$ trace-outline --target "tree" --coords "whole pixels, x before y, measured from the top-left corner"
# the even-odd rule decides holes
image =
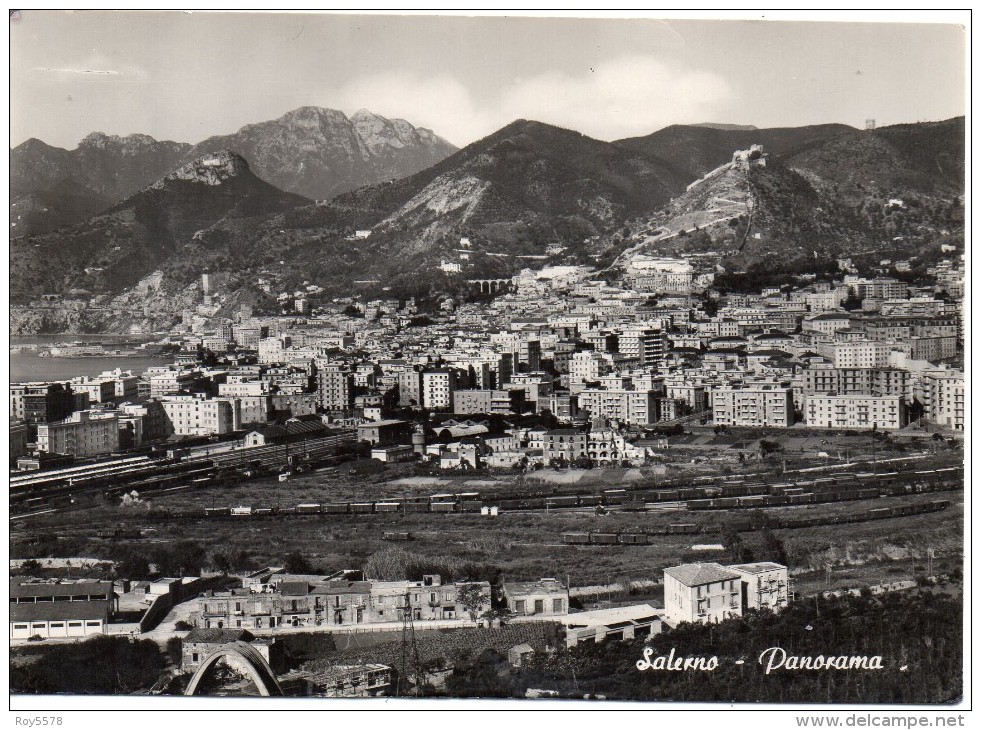
[[[42,566],[40,562],[34,559],[28,559],[23,562],[17,572],[21,574],[38,576],[42,568]]]
[[[295,551],[287,554],[284,563],[284,567],[287,573],[298,574],[311,574],[315,572],[315,567],[300,553]]]
[[[478,617],[482,614],[484,607],[489,604],[489,598],[483,591],[481,585],[476,583],[466,583],[458,589],[457,602],[465,608],[472,621],[476,623]]]

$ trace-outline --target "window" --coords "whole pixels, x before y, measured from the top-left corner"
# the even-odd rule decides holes
[[[515,611],[520,614],[520,613],[524,613],[525,609],[525,600],[515,600]]]
[[[193,652],[192,655],[192,662],[197,663],[199,660],[199,655],[197,652]]]
[[[69,628],[77,628],[82,626],[82,622],[80,621],[69,621],[68,624]]]
[[[64,628],[64,622],[52,622],[49,624],[51,628]]]
[[[553,612],[557,613],[561,613],[563,610],[563,599],[559,598],[557,599],[553,599]]]
[[[87,621],[85,626],[92,627],[97,627],[101,626],[101,621]]]
[[[535,612],[540,613],[544,611],[544,599],[538,599],[534,601],[535,608]]]
[[[30,627],[29,626],[28,624],[14,624],[13,626],[14,630],[26,630]]]

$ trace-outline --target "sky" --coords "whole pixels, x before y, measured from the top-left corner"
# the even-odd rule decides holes
[[[69,150],[91,131],[123,135],[138,132],[162,139],[196,143],[212,135],[233,133],[246,124],[274,119],[299,106],[323,106],[352,114],[361,108],[427,128],[461,147],[521,117],[558,125],[604,140],[646,135],[669,125],[711,122],[774,127],[837,122],[862,127],[872,117],[879,125],[945,119],[965,113],[966,30],[953,23],[824,22],[436,16],[25,10],[11,18],[10,146],[32,137]],[[875,21],[893,20],[896,13],[881,13]]]

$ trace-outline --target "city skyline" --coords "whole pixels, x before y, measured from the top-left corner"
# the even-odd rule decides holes
[[[319,13],[273,14],[92,11],[87,12],[23,11],[11,22],[11,147],[32,137],[70,149],[92,131],[123,135],[136,133],[191,143],[277,117],[299,106],[323,106],[352,114],[360,108],[429,128],[460,148],[520,117],[562,126],[605,140],[645,135],[672,124],[722,123],[777,127],[837,122],[860,127],[871,117],[880,125],[948,119],[964,113],[965,29],[949,23],[916,23],[714,20],[351,15]]]

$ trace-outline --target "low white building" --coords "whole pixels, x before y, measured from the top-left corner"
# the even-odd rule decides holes
[[[715,563],[691,563],[664,569],[664,588],[665,620],[672,625],[680,623],[716,623],[742,615],[746,610],[757,609],[778,610],[786,606],[790,598],[788,567],[774,563],[764,562],[725,566]]]

